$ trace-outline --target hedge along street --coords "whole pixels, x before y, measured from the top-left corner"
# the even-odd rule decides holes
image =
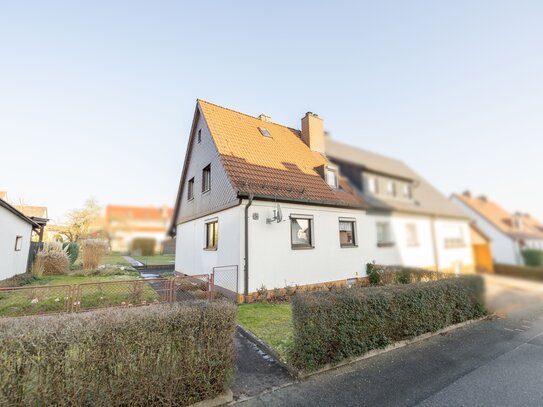
[[[127,405],[173,405],[186,406],[202,400],[212,399],[224,393],[230,381],[234,358],[235,306],[225,302],[160,305],[152,307],[124,309],[111,309],[78,314],[0,320],[0,365],[4,368],[0,377],[0,405],[116,406]]]
[[[362,355],[371,350],[382,348],[392,343],[442,329],[450,325],[486,316],[484,305],[484,284],[482,278],[477,276],[464,277],[410,285],[348,289],[332,292],[304,293],[293,297],[294,346],[292,356],[292,361],[295,367],[306,372],[311,372],[329,364],[336,364],[346,359]]]

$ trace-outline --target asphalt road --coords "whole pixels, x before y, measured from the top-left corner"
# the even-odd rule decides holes
[[[543,406],[543,284],[519,282],[506,278],[495,277],[487,279],[489,308],[498,314],[497,319],[482,322],[353,364],[261,395],[240,403],[244,406],[478,406]]]

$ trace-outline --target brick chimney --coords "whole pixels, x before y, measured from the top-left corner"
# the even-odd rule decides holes
[[[304,143],[309,146],[311,150],[321,153],[325,154],[325,137],[323,121],[319,116],[311,112],[307,112],[305,116],[301,119],[302,129],[302,133],[301,138]]]

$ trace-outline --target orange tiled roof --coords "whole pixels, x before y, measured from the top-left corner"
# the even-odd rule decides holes
[[[173,214],[173,209],[169,208],[153,207],[123,206],[109,205],[106,208],[106,221],[117,220],[125,220],[156,221],[167,219],[171,219]]]
[[[479,197],[467,196],[463,194],[454,195],[465,204],[483,217],[504,233],[517,238],[528,238],[543,239],[543,225],[535,219],[525,214],[511,214],[494,202],[485,197]],[[516,226],[515,217],[521,220],[521,228]]]
[[[257,196],[289,200],[326,204],[337,206],[364,206],[364,200],[357,195],[345,178],[340,179],[340,190],[332,189],[317,172],[316,168],[329,163],[324,156],[311,150],[300,138],[300,131],[281,125],[263,120],[200,100],[198,104],[216,145],[228,176],[239,195],[253,194]],[[258,127],[266,129],[272,137],[264,137]]]
[[[48,211],[47,207],[43,206],[39,206],[19,205],[14,205],[16,208],[27,216],[30,217],[44,218],[48,218]]]

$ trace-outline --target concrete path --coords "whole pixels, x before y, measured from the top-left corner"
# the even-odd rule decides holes
[[[123,256],[124,259],[129,262],[132,267],[140,267],[145,266],[145,264],[129,256]]]
[[[293,382],[292,378],[284,368],[274,362],[274,360],[264,353],[242,335],[236,332],[236,362],[234,380],[232,388],[235,400],[242,400],[255,396],[264,392],[279,388]]]
[[[489,307],[498,314],[499,318],[470,326],[330,372],[323,374],[240,403],[244,406],[475,406],[543,406],[543,284],[519,281],[507,278],[487,277]]]

